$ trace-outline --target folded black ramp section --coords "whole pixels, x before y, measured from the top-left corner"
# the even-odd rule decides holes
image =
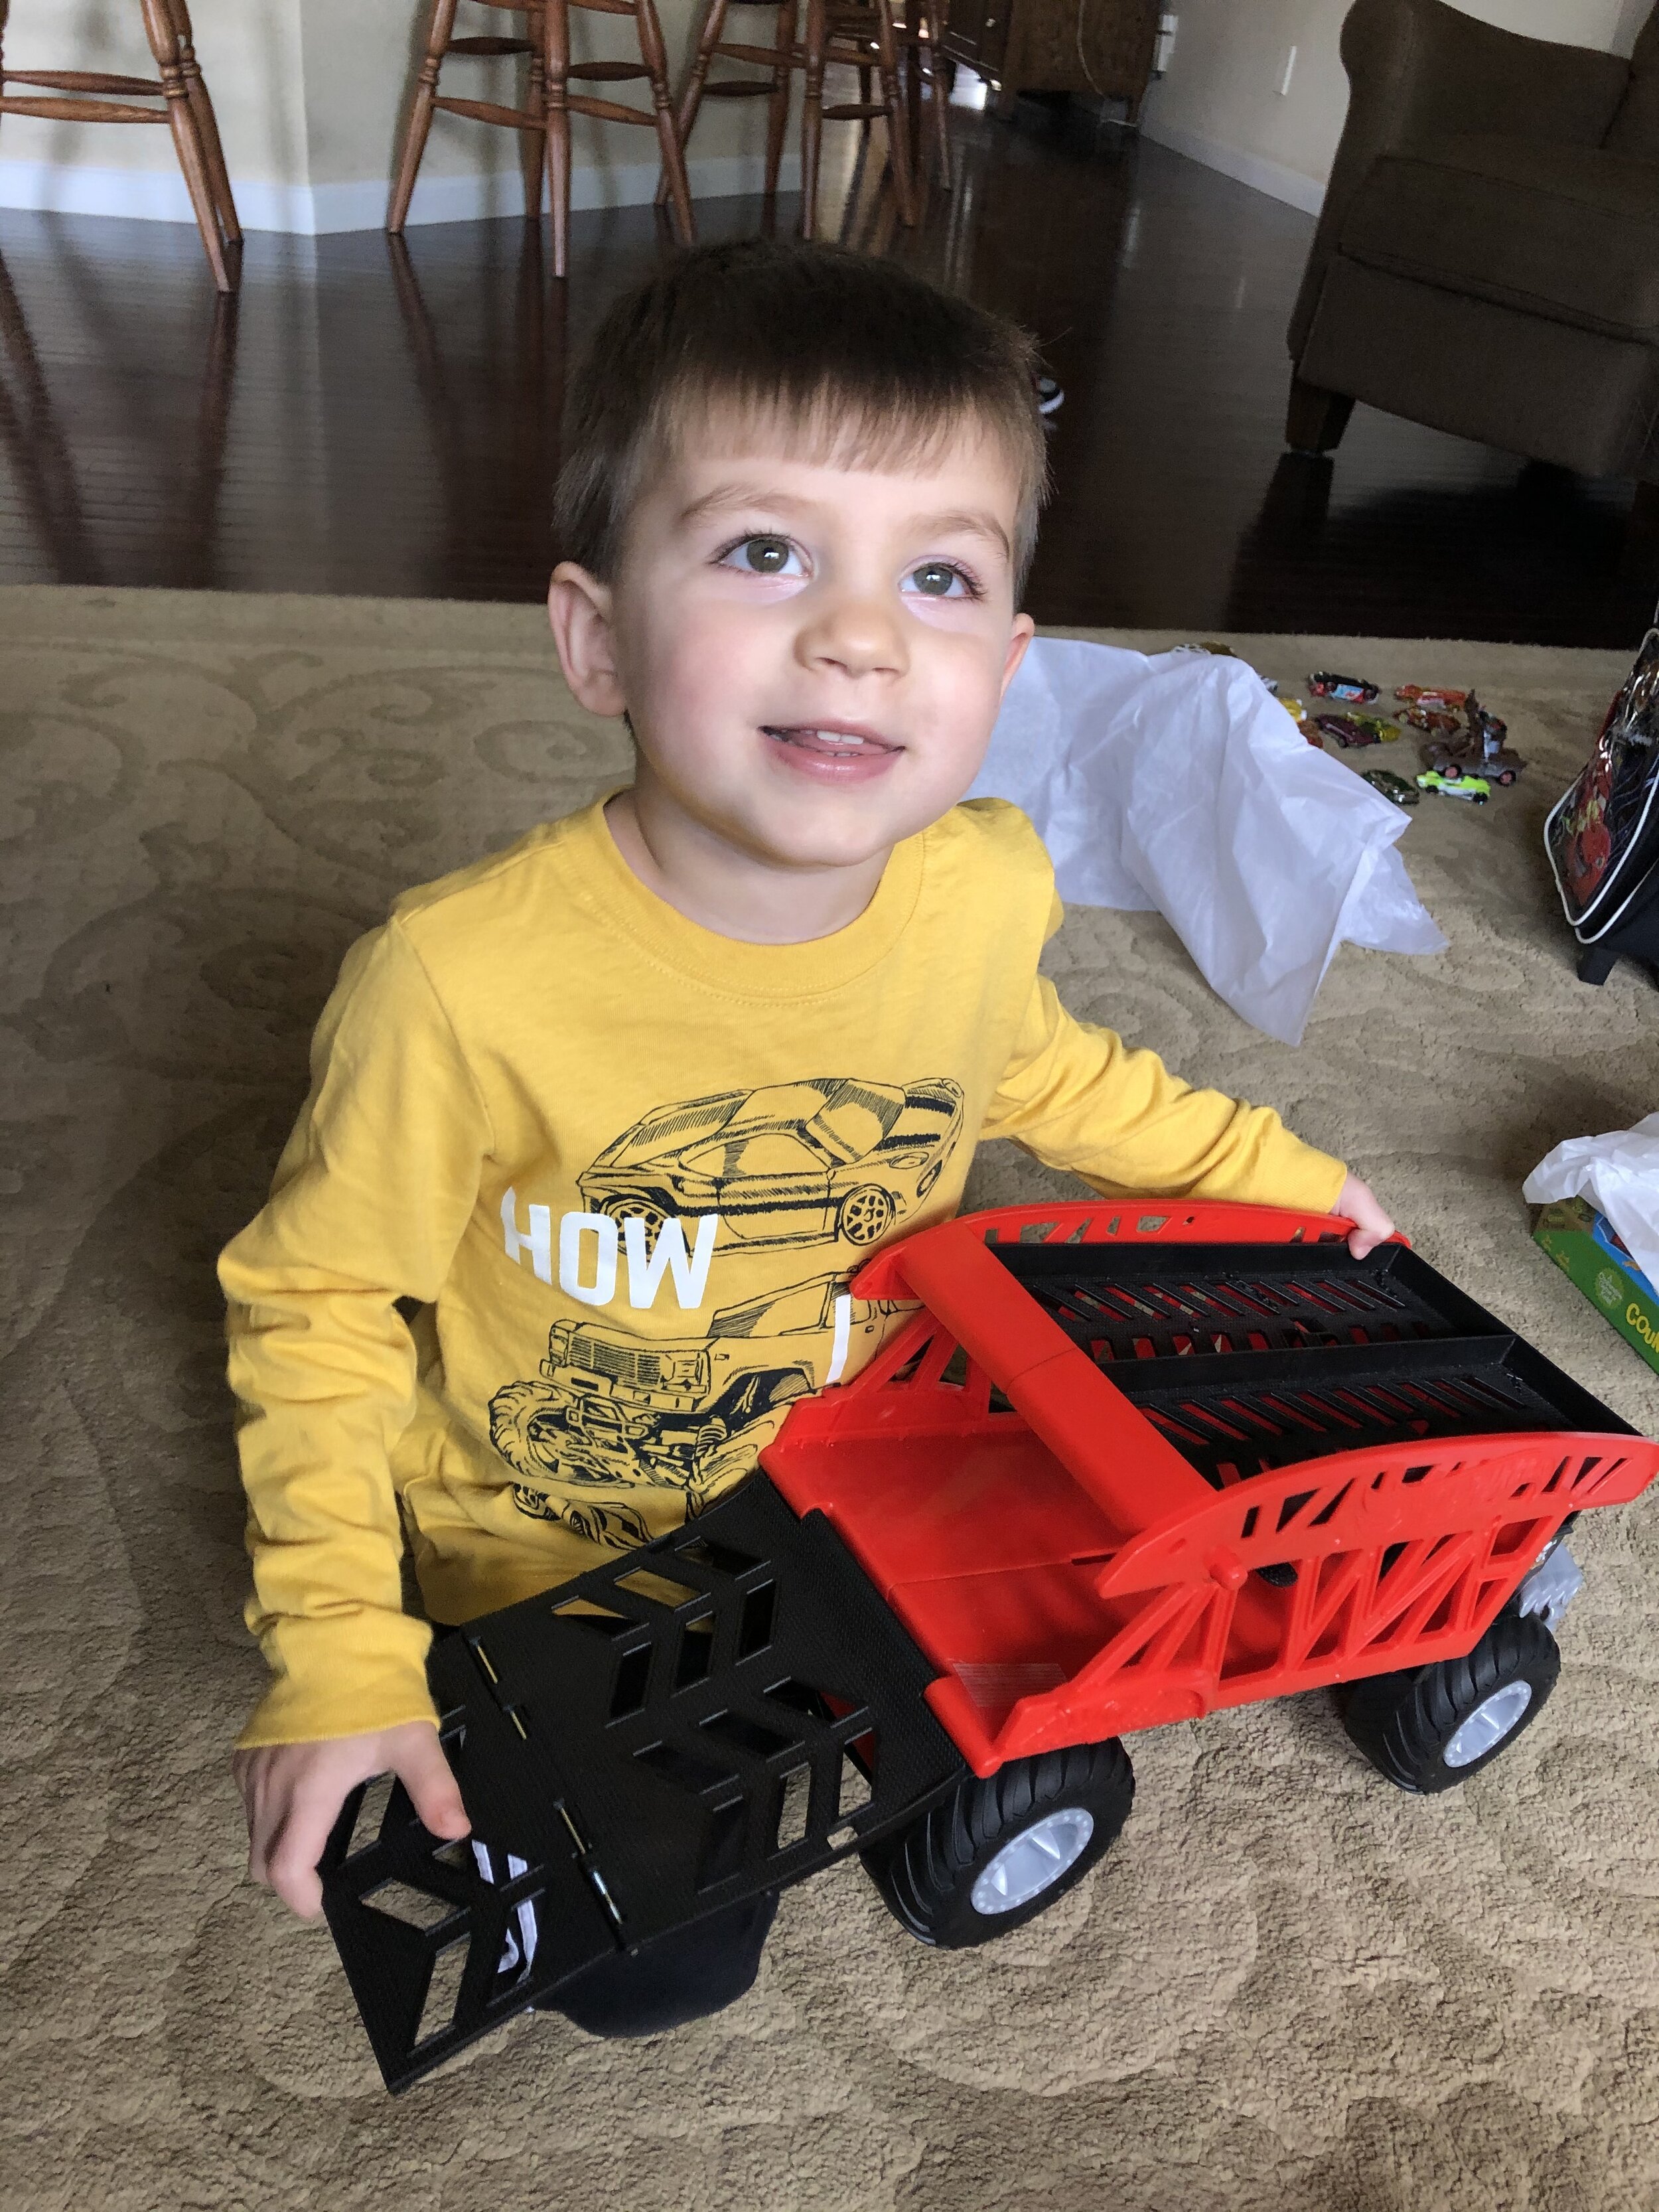
[[[388,2086],[401,2088],[595,1959],[649,1940],[762,1890],[797,1881],[904,1821],[939,1797],[963,1771],[961,1757],[924,1700],[934,1673],[820,1513],[799,1517],[759,1474],[674,1535],[437,1639],[429,1668],[448,1750],[477,1838],[527,1869],[502,1888],[479,1877],[469,1847],[439,1846],[395,1790],[376,1833],[366,1838],[343,1816],[325,1861],[325,1893],[331,1924]],[[538,1900],[534,1960],[519,1961],[518,1902]],[[409,1888],[431,1924],[410,1929]]]
[[[434,1838],[417,1820],[402,1785],[393,1784],[377,1818],[365,1800],[386,1792],[385,1780],[349,1798],[322,1862],[325,1912],[386,2087],[397,2092],[526,2007],[542,1990],[618,1948],[618,1938],[562,1815],[564,1792],[550,1763],[533,1764],[460,1638],[443,1637],[434,1646],[431,1672],[445,1717],[441,1736],[478,1838],[491,1845],[492,1864],[506,1875],[509,1853],[526,1870],[498,1885],[480,1874],[470,1838],[457,1844]],[[534,1905],[537,1935],[533,1960],[527,1960],[518,1907]]]

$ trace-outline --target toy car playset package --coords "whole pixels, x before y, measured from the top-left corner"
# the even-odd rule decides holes
[[[857,1297],[917,1307],[852,1382],[797,1401],[757,1471],[669,1537],[435,1639],[428,1673],[473,1838],[445,1844],[422,1828],[400,1785],[349,1800],[323,1862],[325,1911],[386,2081],[400,2089],[593,1962],[857,1853],[900,1926],[924,1943],[957,1948],[1017,1928],[1068,1891],[1115,1839],[1133,1800],[1126,1735],[1231,1705],[1334,1686],[1352,1742],[1389,1781],[1418,1794],[1449,1789],[1495,1759],[1542,1708],[1559,1668],[1553,1631],[1582,1578],[1561,1539],[1581,1511],[1634,1500],[1659,1471],[1659,1451],[1396,1239],[1356,1261],[1336,1220],[1243,1205],[1103,1200],[986,1212],[934,1226],[877,1252],[854,1280]]]
[[[1588,983],[1602,984],[1620,958],[1632,958],[1659,970],[1659,630],[1650,630],[1629,677],[1611,708],[1590,759],[1546,821],[1546,847],[1566,918],[1582,948],[1577,974]]]
[[[1659,1370],[1659,1295],[1602,1213],[1580,1196],[1544,1206],[1534,1230],[1534,1239],[1650,1366]]]

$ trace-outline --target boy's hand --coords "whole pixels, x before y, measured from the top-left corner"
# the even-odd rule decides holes
[[[301,1918],[318,1918],[323,1899],[317,1863],[349,1792],[358,1784],[389,1771],[404,1784],[420,1820],[434,1835],[457,1839],[470,1833],[470,1823],[434,1723],[418,1720],[380,1732],[331,1740],[258,1747],[234,1753],[232,1769],[244,1801],[249,1833],[248,1873],[252,1880],[271,1888]]]
[[[1395,1233],[1395,1226],[1367,1185],[1350,1173],[1338,1199],[1335,1212],[1350,1219],[1355,1225],[1347,1241],[1349,1249],[1355,1258],[1362,1258]]]

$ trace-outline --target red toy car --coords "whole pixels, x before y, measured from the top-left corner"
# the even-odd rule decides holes
[[[1325,713],[1315,717],[1315,727],[1324,735],[1334,738],[1344,750],[1394,741],[1401,736],[1398,725],[1383,718],[1361,714],[1338,714]]]
[[[1659,1452],[1397,1240],[1357,1261],[1337,1220],[1243,1206],[1103,1200],[968,1216],[883,1249],[854,1280],[858,1297],[921,1304],[855,1380],[796,1403],[756,1474],[674,1535],[437,1640],[430,1668],[447,1748],[477,1835],[513,1872],[498,1886],[421,1826],[399,1789],[369,1821],[349,1805],[324,1864],[328,1916],[389,2086],[399,2088],[594,1959],[859,1851],[898,1920],[927,1942],[960,1947],[1014,1928],[1066,1893],[1116,1838],[1133,1796],[1125,1735],[1225,1706],[1335,1686],[1358,1748],[1401,1788],[1432,1794],[1480,1771],[1536,1716],[1559,1668],[1551,1626],[1581,1579],[1559,1540],[1579,1511],[1633,1500],[1659,1472]],[[510,1915],[533,1900],[540,1934],[528,1957],[503,1939]]]

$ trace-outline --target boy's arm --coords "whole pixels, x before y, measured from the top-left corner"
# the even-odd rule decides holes
[[[1349,1177],[1343,1164],[1291,1134],[1275,1113],[1210,1091],[1197,1091],[1168,1073],[1155,1053],[1128,1049],[1112,1031],[1075,1020],[1063,1007],[1051,982],[1039,976],[1006,1069],[987,1114],[982,1135],[1014,1138],[1045,1164],[1073,1170],[1107,1196],[1138,1194],[1243,1200],[1328,1213],[1335,1209]]]
[[[365,1734],[434,1718],[423,1667],[430,1631],[401,1607],[402,1532],[389,1455],[415,1410],[416,1351],[395,1300],[435,1298],[473,1209],[490,1135],[485,1107],[425,970],[396,921],[354,946],[313,1041],[312,1092],[283,1154],[270,1203],[222,1255],[219,1271],[229,1306],[230,1382],[240,1405],[239,1438],[255,1587],[246,1613],[275,1677],[240,1740],[244,1748]]]

